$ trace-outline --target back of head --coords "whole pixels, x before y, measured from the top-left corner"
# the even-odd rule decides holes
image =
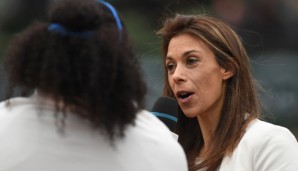
[[[112,139],[116,135],[123,135],[124,129],[127,125],[133,123],[137,111],[144,107],[145,85],[141,73],[141,68],[138,60],[134,54],[132,44],[128,37],[127,32],[114,8],[102,1],[90,0],[59,0],[54,2],[49,11],[49,23],[36,23],[31,25],[23,32],[17,35],[13,42],[10,45],[6,57],[6,67],[8,71],[11,91],[16,87],[21,87],[21,91],[24,93],[37,89],[42,94],[53,99],[55,103],[62,102],[64,106],[56,109],[62,111],[67,108],[71,108],[73,112],[90,120],[94,126],[98,127],[106,133],[108,137]]]

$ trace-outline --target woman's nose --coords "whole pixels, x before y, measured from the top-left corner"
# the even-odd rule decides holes
[[[172,76],[173,81],[177,83],[182,82],[186,80],[185,73],[185,69],[181,66],[177,65],[177,66]]]

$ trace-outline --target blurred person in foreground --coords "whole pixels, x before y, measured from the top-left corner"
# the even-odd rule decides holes
[[[174,17],[166,19],[159,33],[162,37],[163,58],[165,69],[165,80],[164,95],[176,98],[179,104],[179,114],[176,132],[179,136],[178,140],[183,147],[187,156],[190,171],[240,171],[244,170],[255,171],[291,171],[298,170],[298,144],[293,134],[286,128],[260,120],[260,114],[259,103],[256,91],[256,85],[252,77],[249,60],[240,38],[227,24],[215,18],[208,16],[184,15],[178,14]]]
[[[0,171],[31,171],[35,170],[52,171],[96,171],[100,170],[111,171],[152,171],[156,170],[187,171],[187,165],[186,158],[182,148],[163,123],[150,113],[144,110],[145,85],[142,77],[140,65],[133,51],[132,44],[128,38],[127,31],[114,8],[105,1],[85,0],[60,0],[54,2],[49,14],[49,23],[36,23],[30,26],[23,32],[17,35],[7,51],[5,63],[10,83],[8,94],[12,94],[14,88],[20,88],[23,94],[31,96],[11,98],[0,104]]]

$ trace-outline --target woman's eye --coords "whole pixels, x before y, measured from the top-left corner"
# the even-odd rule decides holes
[[[174,70],[175,66],[173,63],[169,63],[165,65],[167,66],[166,67],[168,71],[170,71]]]
[[[186,63],[186,64],[190,65],[195,63],[199,60],[198,59],[194,57],[189,57],[191,58],[187,58]]]

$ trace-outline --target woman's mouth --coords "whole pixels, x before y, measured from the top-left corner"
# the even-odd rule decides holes
[[[186,103],[190,100],[191,96],[195,93],[184,91],[179,91],[181,92],[177,92],[176,95],[178,101],[182,103]]]

